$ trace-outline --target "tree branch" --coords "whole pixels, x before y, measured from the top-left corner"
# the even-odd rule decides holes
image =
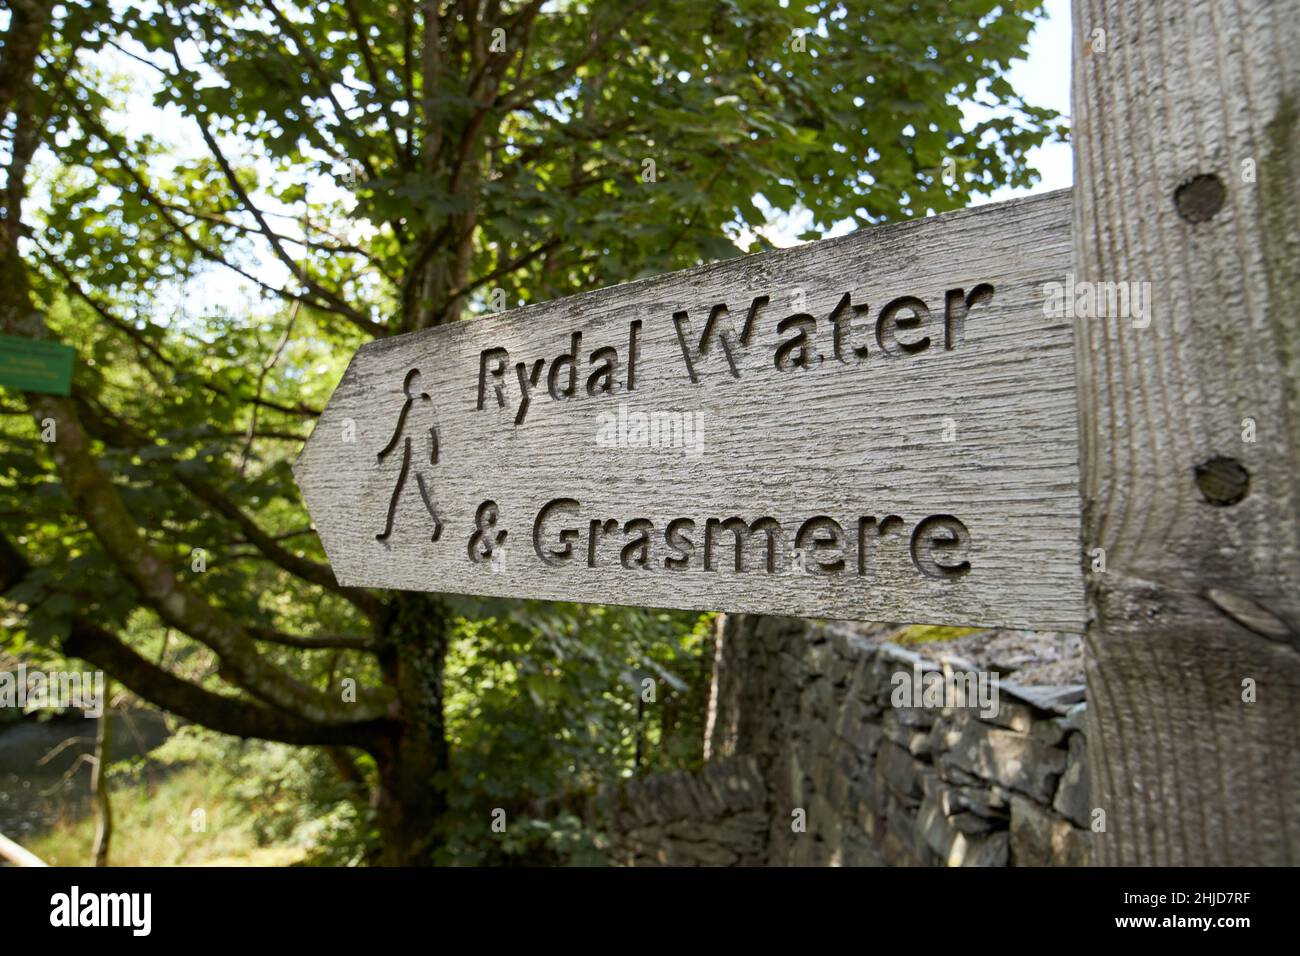
[[[509,274],[525,266],[537,258],[546,254],[558,247],[563,241],[557,237],[545,242],[526,253],[455,290],[449,294],[449,300],[454,300],[470,293],[491,281]]]
[[[259,371],[254,397],[261,400],[266,379],[280,359],[292,336],[292,331],[298,317],[300,305],[295,302],[283,333],[272,353],[264,363]],[[250,420],[247,434],[240,458],[238,472],[243,476],[255,438],[258,422],[260,406],[254,405],[250,415]]]
[[[587,48],[572,62],[563,64],[537,75],[531,83],[506,101],[496,104],[504,113],[532,102],[542,96],[549,82],[555,80],[562,83],[576,75],[577,70],[595,57],[616,33],[629,23],[630,18],[648,5],[649,0],[635,0],[629,7],[618,11],[617,21],[602,29],[593,30]]]
[[[340,315],[373,336],[381,336],[387,333],[386,328],[358,311],[335,292],[320,284],[285,250],[278,234],[271,229],[261,209],[254,203],[204,120],[196,116],[196,124],[210,152],[220,168],[228,184],[243,206],[253,217],[260,231],[276,256],[307,289],[326,304],[316,306]],[[178,53],[173,52],[179,70],[183,69]]]
[[[344,0],[344,6],[357,39],[360,50],[371,84],[380,95],[379,100],[384,116],[384,120],[392,141],[394,150],[394,158],[399,161],[403,155],[402,145],[397,135],[398,124],[390,106],[389,98],[385,94],[385,86],[381,81],[380,72],[376,64],[365,27],[352,0]]]
[[[125,335],[147,354],[169,369],[174,369],[174,363],[164,355],[157,345],[129,323],[114,315],[109,309],[88,293],[67,267],[59,256],[55,255],[39,238],[33,237],[34,244],[41,253],[46,262],[50,264],[77,297],[83,300],[105,322]],[[151,365],[145,364],[156,382],[162,386],[163,382]]]
[[[277,537],[265,531],[231,499],[216,488],[177,468],[174,472],[176,480],[192,494],[215,511],[238,525],[249,544],[253,545],[264,557],[303,580],[339,594],[374,621],[382,612],[382,603],[368,591],[340,586],[328,566],[294,554],[279,544]],[[110,419],[107,413],[89,400],[80,390],[74,389],[72,399],[88,432],[117,448],[142,448],[152,445],[151,439],[128,423]]]
[[[97,624],[78,617],[74,621],[69,636],[62,644],[63,653],[84,659],[108,672],[129,689],[162,709],[209,728],[243,738],[257,738],[303,745],[309,744],[355,746],[374,753],[398,727],[393,719],[370,717],[352,721],[315,722],[245,699],[214,693],[175,676],[144,658]]]
[[[320,85],[324,96],[329,100],[341,124],[346,128],[349,119],[343,107],[333,92],[333,80],[324,70],[296,24],[281,12],[273,0],[264,0],[264,4],[272,13],[279,27],[291,37],[313,75]],[[371,179],[376,178],[378,174],[365,151],[360,149],[360,155],[356,157]]]
[[[112,135],[93,115],[85,104],[79,104],[82,112],[81,118],[87,128],[104,143],[110,156],[134,183],[142,198],[159,210],[160,217],[202,259],[229,269],[267,292],[280,298],[301,303],[325,312],[340,314],[338,310],[325,303],[288,289],[277,288],[195,239],[176,219],[170,204],[163,201],[153,191],[146,180],[128,161]],[[384,326],[372,322],[373,329],[366,329],[376,335],[383,334]],[[102,170],[89,166],[92,172],[102,176]],[[73,103],[79,102],[73,97]]]
[[[372,751],[398,726],[390,718],[364,718],[359,720],[317,723],[240,698],[216,694],[180,678],[142,657],[107,630],[92,621],[77,617],[61,647],[63,653],[86,660],[108,672],[142,698],[181,717],[225,733],[297,744],[325,744],[354,746]],[[0,535],[0,595],[15,586],[31,571],[31,564],[5,535]]]
[[[322,635],[308,636],[287,634],[271,628],[254,625],[250,625],[249,630],[254,639],[279,645],[303,649],[339,649],[369,651],[377,651],[377,645],[369,638],[359,635]]]
[[[295,576],[342,596],[373,620],[382,613],[382,603],[366,590],[339,586],[329,566],[296,555],[286,549],[264,530],[232,500],[219,490],[178,469],[175,477],[185,488],[215,511],[235,523],[248,541],[269,560]]]

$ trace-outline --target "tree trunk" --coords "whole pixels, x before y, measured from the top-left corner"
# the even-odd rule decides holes
[[[374,801],[382,843],[376,863],[395,866],[430,865],[440,841],[439,830],[447,806],[446,791],[449,766],[449,753],[443,717],[443,681],[449,619],[447,608],[437,594],[399,593],[391,602],[384,632],[390,647],[381,660],[388,680],[397,690],[402,712],[401,729],[389,745],[375,754],[378,772]]]

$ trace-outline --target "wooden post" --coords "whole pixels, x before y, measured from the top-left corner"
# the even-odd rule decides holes
[[[1076,0],[1074,7],[1074,269],[1076,282],[1149,283],[1148,317],[1075,317],[1090,623],[1087,638],[1092,803],[1106,815],[1096,842],[1099,864],[1300,864],[1300,524],[1300,110],[1300,19],[1295,2],[1189,0]]]
[[[5,860],[14,866],[27,867],[46,867],[48,864],[20,845],[0,834],[0,859]]]
[[[111,759],[112,743],[112,727],[109,706],[112,684],[106,679],[97,731],[91,787],[96,810],[96,826],[92,854],[92,864],[97,867],[107,866],[113,829],[111,797],[108,780],[108,764]]]

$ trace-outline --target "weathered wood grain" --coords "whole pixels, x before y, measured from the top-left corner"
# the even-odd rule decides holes
[[[1096,843],[1103,864],[1295,864],[1300,861],[1300,637],[1300,159],[1300,61],[1300,6],[1293,2],[1151,2],[1076,0],[1073,109],[1075,270],[1081,280],[1151,283],[1153,306],[1148,328],[1115,319],[1077,320],[1086,548],[1105,549],[1106,573],[1090,575],[1091,624],[1087,638],[1092,796],[1107,826]]]
[[[367,345],[355,357],[296,464],[296,475],[336,575],[346,585],[842,618],[1073,629],[1083,627],[1075,387],[1069,321],[1044,314],[1044,284],[1062,280],[1070,265],[1070,196],[1064,192],[880,229],[687,271]],[[597,440],[621,407],[632,413],[687,413],[703,433],[699,449],[607,447]],[[715,528],[713,570],[702,566],[707,520],[778,521],[783,542],[769,566],[761,532],[747,548],[737,573],[732,533]],[[573,520],[544,526],[543,547],[554,550],[563,527],[579,530],[574,560],[551,566],[540,560],[532,538],[535,516],[559,497],[581,502]],[[401,474],[404,437],[381,458],[405,403],[404,380],[413,367],[421,370],[407,420],[413,457],[389,536],[383,539],[391,493]],[[812,531],[807,531],[802,568],[792,551],[801,524],[817,515],[838,520],[851,547],[814,552]],[[545,395],[554,359],[570,349],[573,334],[581,332],[576,397],[555,401]],[[686,363],[675,317],[685,310],[693,352],[717,303],[728,337]],[[601,346],[618,350],[613,394],[588,394],[589,355]],[[683,569],[668,568],[667,524],[677,518],[694,520],[692,555]],[[506,536],[498,560],[486,559],[487,538],[472,542],[478,510],[493,501]],[[633,518],[653,523],[648,567],[624,567],[622,547],[638,534]],[[505,348],[502,408],[489,374],[479,406],[484,351]],[[536,394],[521,416],[516,363],[540,360]],[[799,350],[777,348],[803,321],[815,329],[805,367],[789,367]],[[618,521],[589,567],[589,521]],[[886,305],[906,295],[921,299],[929,317],[909,327],[912,310]],[[417,465],[444,531],[437,541],[417,484]],[[638,323],[634,382],[626,383],[631,324]],[[935,534],[959,536],[957,549],[933,548]],[[749,337],[742,334],[755,297],[762,296]],[[437,465],[429,463],[429,428],[437,430]],[[833,312],[846,326],[836,358]],[[945,519],[916,528],[928,516],[953,516],[970,536]],[[859,539],[859,517],[874,518]],[[857,541],[867,552],[859,573]],[[840,554],[846,567],[826,569]]]

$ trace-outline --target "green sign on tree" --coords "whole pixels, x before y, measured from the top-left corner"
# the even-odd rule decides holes
[[[75,349],[59,343],[14,336],[0,335],[0,385],[24,391],[63,395],[70,394],[72,368]]]

